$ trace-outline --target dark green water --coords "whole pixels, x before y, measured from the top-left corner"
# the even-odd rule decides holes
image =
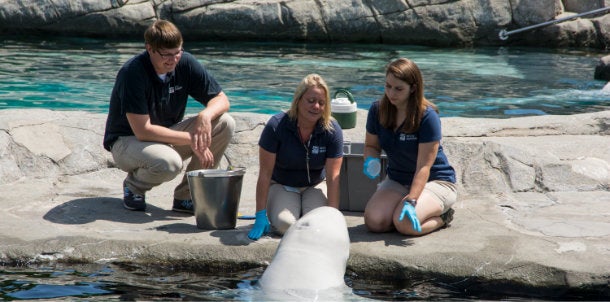
[[[359,108],[365,109],[383,94],[385,64],[398,57],[408,57],[418,64],[424,75],[426,96],[438,105],[443,116],[481,117],[497,117],[501,118],[526,115],[569,114],[607,110],[610,106],[610,95],[599,92],[605,83],[593,79],[594,67],[604,53],[575,50],[557,50],[521,48],[442,49],[400,45],[366,45],[344,44],[340,45],[260,43],[209,43],[187,40],[183,48],[195,55],[215,75],[232,102],[232,111],[266,113],[272,113],[287,109],[294,89],[304,75],[315,72],[325,77],[332,90],[347,88],[354,94]],[[0,41],[0,109],[13,108],[46,108],[60,110],[80,110],[105,113],[116,73],[123,62],[144,49],[141,41],[116,41],[66,38],[43,40],[27,40],[17,37],[2,37]],[[192,104],[188,112],[193,113],[199,109],[198,104]]]
[[[105,301],[264,301],[268,300],[257,286],[257,281],[263,272],[263,268],[259,268],[247,270],[209,273],[158,267],[154,268],[123,264],[110,264],[68,265],[58,264],[54,266],[6,267],[0,266],[0,299],[8,301],[15,300],[36,300]],[[557,301],[606,300],[609,299],[594,291],[585,291],[577,292],[564,289],[527,289],[516,286],[491,284],[475,278],[451,280],[434,277],[423,277],[406,280],[384,280],[367,278],[348,271],[345,277],[347,287],[341,296],[340,301],[362,301],[366,299],[402,301],[406,300],[463,301],[477,300],[528,301]],[[329,301],[323,297],[318,297],[318,301]]]

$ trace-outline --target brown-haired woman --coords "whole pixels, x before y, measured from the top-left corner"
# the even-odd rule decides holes
[[[387,174],[367,203],[364,214],[365,224],[371,232],[386,232],[396,230],[405,235],[424,235],[447,225],[451,221],[453,213],[451,207],[456,200],[455,171],[449,163],[441,145],[441,125],[437,107],[424,97],[423,77],[417,65],[411,60],[400,58],[390,63],[386,70],[385,92],[383,97],[371,105],[367,118],[364,154],[365,161],[364,173],[373,179],[378,173],[372,167],[379,164],[379,160],[382,150],[386,153],[388,161]]]

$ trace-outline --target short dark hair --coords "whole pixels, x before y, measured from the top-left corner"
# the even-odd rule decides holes
[[[182,35],[180,31],[174,24],[169,21],[165,20],[157,20],[148,27],[144,34],[145,43],[151,46],[152,50],[156,51],[160,49],[165,49],[178,48],[182,46],[183,40]]]

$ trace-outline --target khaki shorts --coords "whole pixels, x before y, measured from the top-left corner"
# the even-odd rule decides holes
[[[435,198],[435,199],[440,205],[443,213],[450,209],[457,199],[457,188],[455,184],[450,182],[438,180],[434,180],[427,183],[424,188],[425,191]],[[377,190],[383,189],[396,191],[403,195],[409,194],[410,189],[410,185],[403,185],[387,177],[382,182],[378,184]]]

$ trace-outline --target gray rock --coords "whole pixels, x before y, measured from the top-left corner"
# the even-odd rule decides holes
[[[564,11],[562,0],[541,0],[537,1],[517,0],[510,0],[510,6],[512,10],[513,19],[517,26],[523,27],[545,22],[553,19]]]
[[[610,111],[564,116],[544,116],[501,119],[443,118],[444,146],[451,162],[458,174],[459,197],[451,227],[420,237],[406,237],[396,233],[370,234],[364,226],[361,212],[344,211],[352,243],[348,268],[358,275],[404,279],[417,275],[442,276],[456,281],[454,285],[477,283],[491,286],[508,284],[520,290],[547,291],[550,298],[561,293],[557,289],[576,291],[585,289],[596,292],[601,299],[609,297],[610,247]],[[125,262],[216,268],[254,266],[265,266],[271,259],[279,241],[278,237],[264,237],[255,243],[246,238],[253,221],[239,219],[234,230],[197,230],[195,218],[171,212],[171,197],[178,178],[147,193],[148,209],[146,213],[128,211],[122,208],[121,182],[125,173],[113,167],[112,157],[101,147],[105,118],[104,114],[42,110],[0,110],[0,218],[0,263],[64,262],[79,261],[92,263]],[[246,167],[239,209],[242,214],[253,214],[255,209],[255,187],[258,170],[258,138],[268,115],[233,112],[237,122],[236,134],[227,152],[233,165]],[[359,110],[356,128],[343,131],[347,141],[359,142],[363,141],[366,111]]]
[[[591,0],[587,1],[577,0],[563,0],[566,12],[567,11],[578,13],[581,13],[590,11],[601,8],[606,7],[608,1],[604,0]]]
[[[15,34],[47,34],[91,37],[128,38],[141,39],[144,28],[154,20],[160,18],[173,20],[190,39],[205,40],[242,40],[332,42],[395,43],[443,46],[516,45],[529,45],[549,47],[583,47],[604,48],[608,46],[610,21],[607,17],[591,15],[581,19],[547,26],[543,29],[531,30],[513,34],[505,41],[498,38],[501,29],[514,30],[554,20],[585,9],[605,7],[610,4],[602,1],[588,1],[586,6],[572,0],[501,0],[497,1],[481,0],[418,0],[412,1],[392,0],[374,1],[352,0],[323,1],[305,0],[282,1],[278,0],[193,1],[171,0],[51,1],[24,0],[20,1],[4,1],[0,7],[0,33]]]
[[[610,81],[610,55],[601,58],[595,68],[594,74],[594,78],[598,80],[601,80]]]

